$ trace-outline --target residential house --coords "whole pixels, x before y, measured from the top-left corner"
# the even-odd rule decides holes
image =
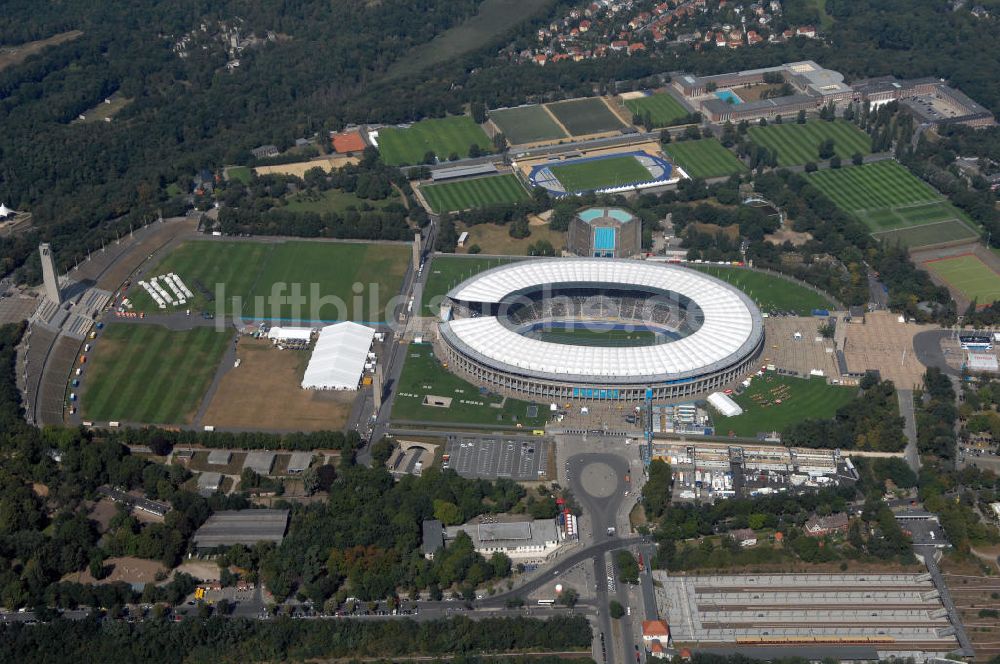
[[[807,26],[801,26],[797,28],[795,34],[798,36],[803,36],[809,38],[816,38],[816,31],[814,26],[805,25]]]
[[[819,537],[838,532],[844,532],[848,529],[849,523],[848,517],[844,512],[824,517],[815,517],[808,520],[803,528],[808,536]]]

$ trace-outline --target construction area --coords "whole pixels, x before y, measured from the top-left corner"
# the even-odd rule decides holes
[[[839,376],[833,340],[824,338],[819,328],[828,321],[826,317],[770,317],[764,319],[764,324],[766,344],[762,356],[765,364],[772,364],[781,369],[786,373],[791,372],[803,376],[818,375],[834,378]]]
[[[798,647],[823,645],[832,658],[836,646],[866,646],[875,650],[880,658],[912,656],[921,661],[936,655],[941,656],[958,649],[952,626],[929,574],[784,574],[714,576],[667,576],[665,572],[657,571],[653,574],[663,587],[656,592],[661,614],[667,616],[675,645],[702,646],[738,646],[741,653],[753,657],[753,647]]]

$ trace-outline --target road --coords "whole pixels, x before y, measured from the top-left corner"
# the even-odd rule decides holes
[[[917,442],[917,432],[913,394],[913,390],[898,389],[897,396],[900,412],[904,420],[904,433],[907,439],[907,445],[904,452],[904,456],[909,466],[915,473],[919,472],[920,464]]]

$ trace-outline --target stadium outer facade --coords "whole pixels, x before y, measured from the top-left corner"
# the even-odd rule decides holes
[[[753,371],[764,346],[763,320],[755,304],[741,291],[720,280],[692,269],[645,261],[577,258],[524,261],[487,270],[459,284],[446,295],[450,303],[443,306],[437,332],[450,366],[477,382],[533,400],[641,401],[649,397],[656,400],[684,398],[725,386]],[[554,292],[567,289],[630,291],[641,297],[675,296],[696,312],[699,325],[679,339],[643,346],[592,346],[550,342],[524,336],[504,312],[512,303],[543,291]]]

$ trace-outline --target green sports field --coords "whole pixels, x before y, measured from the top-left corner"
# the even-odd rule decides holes
[[[421,185],[421,192],[433,211],[437,213],[456,211],[502,203],[510,203],[529,200],[529,195],[515,174],[506,174],[438,184]]]
[[[825,169],[808,175],[809,181],[842,209],[852,214],[865,223],[876,237],[891,242],[899,241],[909,247],[925,246],[966,239],[973,239],[978,236],[969,219],[933,189],[895,161],[885,160],[875,163],[836,169]]]
[[[567,135],[542,105],[531,105],[527,106],[490,111],[490,117],[512,145],[526,144],[542,141],[565,139]]]
[[[748,389],[733,398],[744,410],[743,414],[728,418],[714,413],[713,419],[717,435],[726,436],[733,434],[742,437],[755,438],[759,432],[782,431],[791,425],[810,418],[831,419],[839,408],[850,402],[857,393],[856,389],[828,384],[824,378],[817,377],[806,379],[784,376],[771,372],[767,372],[762,376],[755,377]],[[779,398],[782,403],[776,403]]]
[[[655,334],[648,330],[590,329],[584,327],[568,328],[552,329],[536,333],[539,340],[554,343],[571,345],[616,347],[647,346],[658,342]]]
[[[423,291],[422,311],[424,316],[438,316],[441,299],[448,291],[463,281],[485,270],[505,264],[518,259],[514,258],[482,258],[439,255],[433,257],[432,262],[423,269],[430,270]]]
[[[233,336],[232,331],[220,332],[213,327],[199,327],[186,331],[171,331],[158,325],[114,323],[107,326],[95,342],[85,371],[81,396],[81,415],[87,419],[101,421],[119,421],[156,424],[187,424],[191,422],[225,351]]]
[[[809,288],[774,275],[742,268],[698,264],[689,266],[723,280],[748,294],[763,312],[778,311],[792,311],[800,315],[809,316],[813,309],[829,309],[833,307],[832,301]]]
[[[144,271],[146,277],[175,271],[196,296],[187,306],[197,315],[205,309],[219,315],[237,313],[249,320],[257,319],[315,321],[353,320],[378,322],[384,320],[386,303],[398,293],[410,258],[410,247],[402,244],[341,243],[317,241],[250,242],[194,240],[182,244],[155,266]],[[137,310],[155,314],[161,312],[139,285],[133,285],[129,295]],[[355,283],[363,284],[362,296],[359,302],[352,288]],[[301,296],[300,307],[283,298]],[[219,304],[216,300],[220,295],[224,298]]]
[[[961,293],[969,301],[975,300],[979,305],[988,305],[1000,299],[1000,276],[978,257],[973,254],[964,255],[938,259],[926,262],[925,266],[936,274],[950,286]]]
[[[230,167],[226,170],[229,179],[245,184],[249,184],[252,179],[252,174],[250,168],[245,166],[236,166]]]
[[[625,106],[635,115],[641,118],[645,113],[649,112],[654,127],[664,127],[672,125],[689,115],[687,109],[669,93],[660,93],[639,98],[629,99],[624,101]]]
[[[592,97],[551,103],[546,106],[571,135],[577,136],[621,130],[625,126],[618,117],[607,105],[602,98]]]
[[[651,181],[653,177],[647,168],[631,155],[605,158],[551,166],[550,170],[568,192],[585,192]]]
[[[402,420],[453,423],[486,424],[490,425],[536,427],[545,424],[548,409],[536,405],[537,414],[533,417],[527,416],[530,403],[512,398],[504,398],[498,395],[482,395],[478,387],[449,372],[436,357],[430,344],[410,344],[406,349],[404,364],[392,410],[393,421]],[[447,407],[424,405],[423,400],[427,395],[451,398],[451,405]]]
[[[819,120],[811,120],[802,125],[790,121],[779,125],[771,124],[766,127],[754,126],[749,127],[749,137],[755,144],[777,152],[779,166],[788,166],[820,161],[818,151],[820,144],[827,139],[834,139],[835,154],[848,161],[855,153],[866,155],[871,153],[871,140],[867,135],[851,123],[841,120],[831,122]]]
[[[468,157],[470,145],[475,144],[486,153],[492,149],[491,141],[484,131],[467,116],[452,116],[454,117],[427,119],[416,122],[407,128],[393,127],[384,127],[378,131],[378,146],[384,161],[391,165],[418,164],[423,163],[426,152],[434,152],[440,161],[446,161],[453,152],[462,157]]]
[[[691,141],[677,142],[664,146],[665,153],[692,178],[705,178],[720,177],[747,172],[748,167],[739,160],[732,152],[728,150],[715,138]]]

